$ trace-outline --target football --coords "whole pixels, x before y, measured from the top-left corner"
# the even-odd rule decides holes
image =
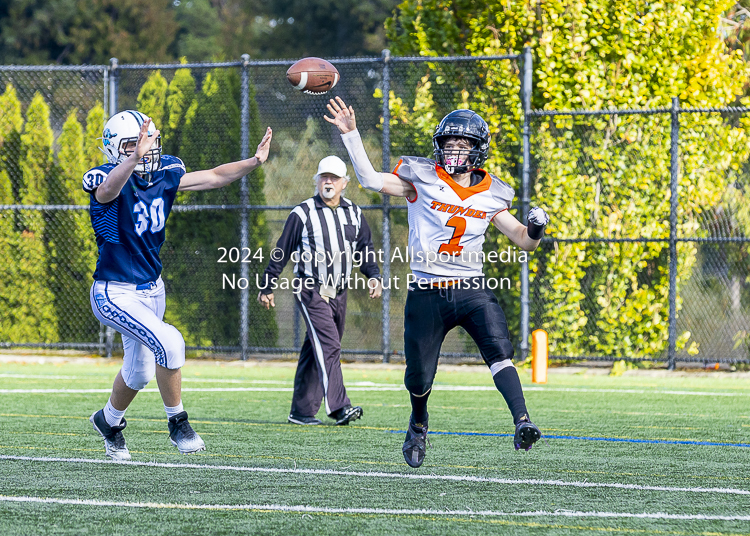
[[[315,57],[308,57],[300,60],[293,64],[288,70],[286,74],[288,80],[294,88],[308,94],[317,95],[321,95],[326,93],[336,85],[340,77],[339,73],[335,67],[329,62],[323,59]]]

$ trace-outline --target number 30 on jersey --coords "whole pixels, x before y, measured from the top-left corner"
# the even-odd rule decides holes
[[[133,213],[139,215],[135,225],[135,231],[139,237],[150,227],[151,233],[156,233],[162,230],[165,226],[164,199],[160,197],[153,200],[149,208],[143,201],[140,201],[134,206]]]

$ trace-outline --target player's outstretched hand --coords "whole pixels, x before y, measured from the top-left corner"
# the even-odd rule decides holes
[[[139,162],[152,147],[156,141],[161,131],[155,130],[153,134],[149,137],[148,130],[152,120],[149,117],[143,124],[140,130],[134,153]]]
[[[263,305],[267,310],[275,306],[273,293],[265,295],[259,292],[257,299],[257,301]]]
[[[272,130],[269,126],[263,138],[257,148],[256,152],[254,156],[257,158],[260,163],[264,163],[268,158],[272,136]]]
[[[330,123],[336,125],[343,135],[356,129],[356,122],[354,110],[351,106],[347,107],[343,100],[338,95],[335,99],[331,99],[327,107],[333,118],[328,117],[328,115],[324,115],[324,119]]]

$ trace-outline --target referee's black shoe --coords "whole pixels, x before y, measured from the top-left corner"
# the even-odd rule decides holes
[[[358,406],[348,405],[333,412],[330,416],[332,418],[336,421],[334,425],[348,425],[352,421],[356,420],[362,417],[363,413],[363,409]]]
[[[426,448],[429,443],[427,436],[428,426],[426,421],[422,426],[418,426],[410,419],[404,443],[402,449],[405,461],[410,466],[414,468],[420,467],[423,463],[426,452]]]
[[[531,449],[534,443],[540,439],[542,434],[539,428],[529,420],[528,415],[524,415],[516,425],[516,428],[514,436],[514,445],[516,450],[523,449],[527,451]]]
[[[302,416],[293,412],[288,415],[288,422],[293,424],[302,425],[321,425],[322,421],[313,416]]]

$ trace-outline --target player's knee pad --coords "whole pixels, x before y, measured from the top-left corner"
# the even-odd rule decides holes
[[[418,397],[423,396],[429,392],[433,385],[419,382],[405,380],[405,386],[408,392],[413,395]]]
[[[183,337],[179,331],[174,326],[168,325],[164,335],[160,341],[163,346],[165,354],[165,360],[161,363],[165,368],[173,370],[181,368],[185,363],[185,342]]]
[[[139,362],[124,366],[121,374],[124,382],[130,389],[138,391],[144,389],[155,375],[155,362],[151,361],[152,362]]]
[[[485,360],[488,365],[505,360],[511,360],[514,355],[514,347],[510,340],[506,338],[496,338],[491,352],[484,351]]]

